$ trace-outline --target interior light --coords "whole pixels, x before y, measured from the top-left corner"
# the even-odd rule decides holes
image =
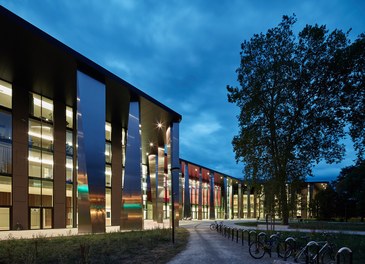
[[[53,104],[51,103],[49,103],[37,98],[33,98],[33,100],[34,104],[40,107],[44,108],[48,110],[53,111]]]
[[[53,136],[49,136],[35,132],[31,131],[30,132],[29,130],[28,135],[32,136],[46,140],[51,141],[53,141]]]
[[[6,95],[11,96],[12,96],[12,89],[0,84],[0,92]]]
[[[70,110],[66,109],[66,116],[72,118],[73,114],[72,110]]]
[[[30,156],[29,158],[28,156],[28,161],[32,162],[39,163],[47,165],[51,165],[55,164],[53,162],[53,160],[46,159],[42,159],[38,157],[34,157]]]
[[[153,145],[152,141],[149,145],[152,147]]]

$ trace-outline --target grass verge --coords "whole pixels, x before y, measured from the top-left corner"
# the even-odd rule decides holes
[[[175,255],[186,248],[189,232],[183,228],[176,228],[175,239],[175,244],[171,243],[171,229],[159,229],[144,231],[121,232],[113,233],[63,237],[38,237],[31,239],[11,239],[0,241],[0,263],[111,263],[115,262],[124,263],[165,263],[172,259]]]
[[[320,230],[342,230],[361,231],[365,231],[365,223],[361,222],[337,222],[317,221],[302,221],[304,222],[291,223],[289,224],[289,228],[294,229],[301,229]]]

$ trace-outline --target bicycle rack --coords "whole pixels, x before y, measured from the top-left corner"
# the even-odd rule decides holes
[[[238,243],[239,235],[239,230],[241,229],[237,228],[236,229],[236,243]]]
[[[285,249],[284,261],[288,260],[287,259],[286,253],[288,249],[288,244],[292,244],[294,249],[295,248],[297,247],[296,243],[296,239],[292,237],[287,237],[285,240],[285,241],[284,245]]]
[[[348,259],[348,264],[352,264],[353,254],[351,249],[347,247],[343,247],[341,248],[340,248],[336,254],[335,260],[336,258],[336,263],[339,264],[341,263],[341,256],[344,261],[345,264],[346,256],[350,257]]]
[[[251,235],[255,235],[255,240],[257,240],[257,236],[258,238],[257,233],[257,232],[253,230],[251,230],[248,235],[248,244],[250,247],[251,241]]]
[[[315,241],[311,241],[307,243],[305,251],[306,251],[306,263],[308,263],[312,260],[309,259],[309,249],[312,247],[316,248],[315,249],[315,253],[317,257],[316,258],[316,264],[319,264],[319,251],[320,247],[318,243]]]
[[[270,214],[266,214],[266,230],[268,233],[269,229],[269,223],[271,228],[270,230],[273,231],[275,231],[275,215]],[[270,223],[269,221],[270,219]]]
[[[250,230],[246,229],[242,229],[242,241],[241,242],[243,247],[244,243],[244,233],[247,233],[247,237],[249,242],[249,236]]]
[[[262,236],[263,238],[263,242],[267,241],[267,234],[264,232],[260,232],[257,236],[257,241],[259,241]]]
[[[233,242],[234,238],[234,233],[236,228],[231,227],[233,228],[231,228],[231,232],[232,238],[231,236]]]

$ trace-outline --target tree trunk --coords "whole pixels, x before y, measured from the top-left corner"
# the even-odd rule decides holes
[[[285,182],[281,182],[280,195],[281,210],[282,220],[282,224],[284,225],[288,225],[289,219],[289,211],[287,199],[287,195],[286,186]]]

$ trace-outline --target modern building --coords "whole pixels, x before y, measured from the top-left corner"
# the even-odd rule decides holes
[[[0,230],[6,230],[18,228],[31,229],[78,227],[79,232],[104,232],[106,226],[118,226],[122,229],[143,229],[143,211],[146,195],[141,195],[141,191],[147,182],[147,171],[156,169],[165,171],[170,191],[173,187],[170,180],[174,178],[178,190],[179,171],[173,168],[179,168],[179,124],[182,116],[108,71],[30,24],[2,7],[0,8],[0,112]],[[178,196],[176,196],[176,220],[178,216]]]
[[[147,221],[170,226],[173,218],[176,227],[180,219],[212,219],[261,218],[265,217],[263,187],[251,186],[239,179],[183,159],[179,159],[179,124],[182,118],[179,114],[62,43],[0,6],[0,33],[2,37],[0,44],[0,230],[78,228],[79,233],[91,233],[105,232],[107,226],[116,226],[123,230],[143,229]],[[307,202],[310,193],[303,198]],[[308,203],[300,208],[308,208]]]

